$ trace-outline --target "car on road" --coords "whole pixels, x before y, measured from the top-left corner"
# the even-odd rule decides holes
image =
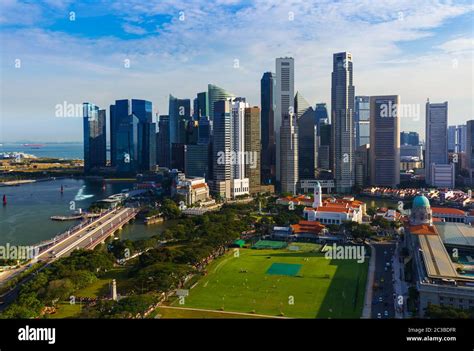
[[[384,311],[384,316],[387,317],[388,317],[389,314],[387,310]]]
[[[377,313],[377,319],[381,319],[382,317],[381,318],[381,313]]]
[[[381,295],[378,300],[379,302],[383,302],[383,299]]]

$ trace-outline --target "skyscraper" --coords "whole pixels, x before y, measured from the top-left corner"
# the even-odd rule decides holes
[[[111,163],[118,173],[136,173],[139,171],[138,167],[139,163],[138,157],[139,151],[139,138],[138,129],[139,119],[131,110],[131,105],[130,100],[125,99],[123,100],[115,100],[115,107],[110,106],[111,114],[111,154],[113,157]]]
[[[400,100],[398,95],[390,95],[388,96],[370,96],[370,176],[371,184],[375,186],[385,186],[395,188],[400,182],[400,142],[399,138],[400,132],[400,125],[399,108]]]
[[[416,146],[420,145],[419,136],[420,135],[416,132],[400,132],[400,145],[409,145]]]
[[[295,97],[296,122],[298,127],[298,160],[299,180],[304,179],[315,179],[317,164],[318,137],[317,132],[317,127],[314,109],[309,104],[298,91]]]
[[[101,110],[95,105],[88,103],[83,103],[83,129],[84,137],[83,135],[84,153],[84,172],[87,174],[101,167],[106,167],[106,110]]]
[[[326,103],[318,103],[317,105],[316,103],[315,114],[316,122],[319,129],[319,125],[322,123],[327,124],[329,124],[329,120],[327,108]]]
[[[169,110],[170,132],[170,148],[172,143],[184,143],[185,127],[185,122],[190,120],[190,99],[181,99],[177,98],[170,94],[169,99]]]
[[[275,138],[274,115],[274,90],[276,82],[274,73],[270,72],[265,72],[261,79],[261,143],[262,147],[261,162],[261,169],[262,183],[267,184],[272,184],[275,180]]]
[[[194,100],[193,112],[194,120],[198,120],[200,116],[209,116],[209,107],[208,92],[200,92]]]
[[[466,152],[466,140],[467,132],[466,125],[460,125],[454,126],[448,126],[448,152],[454,152],[458,153],[462,152]]]
[[[224,89],[212,84],[208,84],[208,96],[209,116],[212,121],[215,115],[214,110],[215,102],[225,100],[229,98],[233,98],[236,96],[235,95],[225,90]]]
[[[318,150],[318,167],[327,170],[333,169],[332,168],[331,145],[332,127],[330,124],[321,123],[320,126],[319,147]]]
[[[281,149],[280,147],[281,173],[280,184],[282,192],[288,192],[296,195],[296,191],[298,182],[298,127],[296,121],[296,116],[293,114],[290,115],[286,114],[283,117],[279,134]]]
[[[448,110],[448,102],[440,103],[430,103],[428,99],[426,106],[426,120],[425,124],[426,132],[425,134],[426,138],[425,165],[425,179],[428,184],[432,184],[433,177],[432,176],[432,164],[436,164],[443,165],[448,164],[448,141],[447,132]]]
[[[290,57],[276,58],[276,82],[274,98],[275,104],[274,125],[276,145],[276,179],[277,187],[283,188],[280,183],[281,177],[280,178],[281,171],[280,158],[282,153],[280,147],[280,130],[284,118],[294,114],[294,95],[295,97],[294,88],[294,59]]]
[[[245,153],[246,157],[245,168],[245,177],[249,179],[250,194],[254,194],[260,191],[261,178],[260,169],[261,148],[260,127],[260,108],[255,106],[245,108]]]
[[[466,126],[466,149],[468,177],[470,185],[474,187],[474,120],[468,120]]]
[[[199,120],[198,129],[198,143],[201,144],[209,144],[211,140],[212,132],[212,122],[208,116],[201,116]]]
[[[111,160],[112,166],[117,167],[118,172],[132,173],[142,171],[148,171],[152,169],[156,163],[156,126],[152,119],[152,103],[149,101],[136,99],[126,100],[116,100],[114,105],[110,106],[111,116]]]
[[[157,134],[157,162],[160,167],[164,167],[171,168],[171,154],[169,146],[170,144],[169,135],[170,131],[169,120],[169,115],[159,115],[158,128],[159,130]]]
[[[231,131],[232,139],[231,149],[232,177],[232,195],[235,199],[236,196],[247,194],[249,193],[249,180],[245,174],[245,127],[245,109],[249,107],[249,104],[245,102],[245,98],[236,98],[231,101],[232,119]]]
[[[213,165],[213,189],[215,193],[224,198],[231,198],[231,188],[232,166],[228,159],[230,159],[232,143],[232,129],[231,102],[228,100],[219,100],[214,103],[212,110],[214,114],[213,119],[213,151],[212,155]]]
[[[350,192],[354,184],[354,135],[355,137],[353,118],[355,91],[353,83],[353,68],[352,55],[347,52],[333,54],[332,90],[331,88],[331,109],[332,137],[333,171],[336,184],[336,190],[343,193]]]
[[[355,131],[355,148],[357,149],[359,146],[370,143],[370,96],[356,96],[355,101],[355,111],[354,115]]]

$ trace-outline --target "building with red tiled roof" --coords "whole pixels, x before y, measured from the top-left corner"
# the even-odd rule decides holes
[[[432,207],[432,213],[433,217],[444,219],[445,222],[466,223],[467,223],[467,215],[465,211],[459,209],[444,207]]]

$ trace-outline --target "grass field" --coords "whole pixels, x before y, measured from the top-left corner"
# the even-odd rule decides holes
[[[237,258],[232,251],[212,263],[208,268],[208,274],[202,278],[190,292],[183,305],[176,300],[171,304],[176,307],[197,308],[213,310],[229,311],[301,318],[360,318],[362,311],[368,263],[359,264],[352,260],[327,260],[313,244],[299,244],[301,251],[291,251],[287,249],[269,250],[240,249]],[[271,275],[266,273],[274,263],[302,265],[296,275]]]

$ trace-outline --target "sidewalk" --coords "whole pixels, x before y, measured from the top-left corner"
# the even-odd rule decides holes
[[[375,247],[371,244],[369,244],[371,251],[371,255],[369,265],[367,278],[366,287],[363,310],[361,318],[367,319],[371,319],[372,302],[373,296],[373,290],[375,271],[376,256],[375,251]]]

